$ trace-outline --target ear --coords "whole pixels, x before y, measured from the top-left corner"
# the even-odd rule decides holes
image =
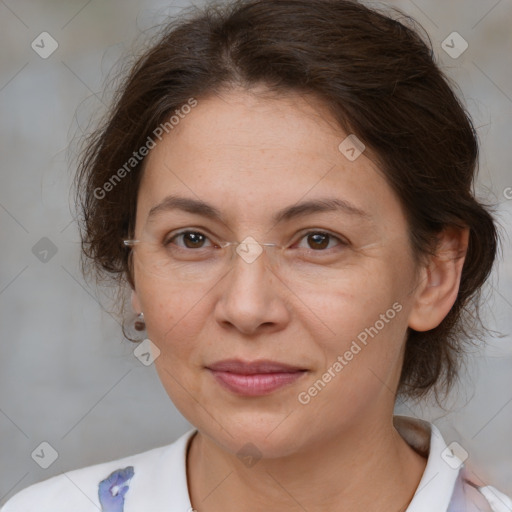
[[[133,310],[135,313],[139,314],[142,310],[136,291],[132,289],[131,296],[131,302]]]
[[[449,312],[456,300],[458,294],[462,270],[467,250],[469,238],[469,228],[460,228],[450,227],[444,229],[438,236],[438,246],[435,256],[431,257],[428,264],[421,270],[417,287],[414,292],[415,298],[409,317],[409,327],[417,331],[428,331],[438,326]]]

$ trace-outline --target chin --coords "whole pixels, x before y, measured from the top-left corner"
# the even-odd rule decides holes
[[[213,422],[209,419],[195,422],[189,419],[203,435],[209,438],[224,450],[235,455],[240,456],[253,450],[262,458],[276,458],[285,457],[297,452],[304,443],[303,435],[308,431],[296,423],[290,418],[283,420],[287,415],[271,415],[260,412],[238,414],[233,417],[225,416],[219,421],[220,425]]]

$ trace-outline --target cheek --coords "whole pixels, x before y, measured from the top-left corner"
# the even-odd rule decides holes
[[[365,279],[360,274],[358,279],[347,279],[345,289],[322,296],[317,295],[319,310],[325,323],[330,327],[323,336],[312,334],[318,359],[316,370],[300,389],[299,404],[306,404],[302,410],[311,426],[319,421],[337,424],[353,421],[376,403],[380,408],[394,400],[393,390],[396,386],[400,372],[404,334],[407,326],[406,311],[398,291],[394,290],[388,279],[380,279],[376,276]]]
[[[196,403],[191,397],[201,396],[201,388],[197,373],[200,369],[201,356],[207,344],[207,340],[200,342],[204,337],[205,326],[211,305],[204,291],[200,292],[191,287],[177,288],[168,283],[164,286],[160,282],[147,279],[140,287],[141,304],[145,313],[148,338],[159,348],[160,354],[154,363],[161,383],[174,404],[186,418],[194,417],[202,411],[195,411]]]
[[[400,299],[401,294],[397,281],[383,260],[374,259],[359,265],[355,265],[339,271],[339,277],[324,288],[314,289],[299,298],[312,310],[335,337],[344,335],[348,333],[353,334],[359,329],[372,325],[379,319],[379,315],[391,307],[394,302]]]
[[[322,326],[312,335],[323,354],[323,363],[327,369],[334,364],[339,356],[343,358],[344,373],[350,373],[352,378],[359,383],[370,375],[367,370],[372,369],[378,375],[393,371],[400,357],[407,324],[406,283],[408,267],[389,264],[387,259],[370,259],[365,266],[354,267],[346,272],[335,285],[322,293],[318,292],[308,297],[308,305],[321,321],[317,321],[315,325]],[[400,275],[397,268],[403,269]]]
[[[208,317],[208,291],[198,287],[173,284],[171,280],[164,282],[160,279],[149,276],[141,276],[137,282],[137,293],[145,318],[148,336],[158,347],[163,355],[170,360],[175,360],[181,354],[185,355],[190,354],[195,349],[198,337]]]

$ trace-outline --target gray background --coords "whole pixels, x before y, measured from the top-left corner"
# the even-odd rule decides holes
[[[22,488],[68,470],[125,456],[171,442],[190,425],[179,415],[160,384],[153,366],[145,367],[133,356],[134,345],[124,340],[117,321],[99,305],[94,287],[83,281],[78,268],[79,249],[76,225],[72,219],[69,190],[74,170],[72,142],[103,109],[105,79],[119,57],[135,49],[148,29],[189,3],[156,1],[44,0],[0,0],[0,146],[1,150],[0,221],[1,237],[0,304],[1,349],[0,368],[0,505]],[[462,386],[453,393],[444,411],[432,406],[400,405],[397,411],[434,420],[449,441],[457,440],[467,451],[483,477],[512,495],[512,273],[510,235],[512,200],[505,198],[506,187],[512,187],[511,156],[512,108],[512,0],[460,0],[450,1],[407,0],[388,2],[414,16],[429,32],[442,67],[459,85],[477,127],[482,146],[479,194],[485,201],[498,204],[497,213],[504,230],[503,257],[486,292],[485,311],[489,326],[507,335],[501,339],[489,339],[488,345],[471,356]],[[42,59],[30,46],[42,31],[48,31],[60,46],[48,59]],[[455,60],[441,48],[442,41],[455,30],[470,44],[468,50]],[[58,452],[58,459],[47,469],[40,468],[30,455],[45,440]]]

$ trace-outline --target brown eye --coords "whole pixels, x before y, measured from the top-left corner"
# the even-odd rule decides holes
[[[208,239],[205,235],[199,232],[188,231],[184,231],[173,236],[166,244],[167,245],[174,243],[180,248],[191,249],[203,248],[205,243]],[[182,239],[182,244],[174,242],[179,239]]]
[[[320,249],[324,249],[328,247],[330,238],[332,238],[330,234],[324,233],[313,233],[307,235],[308,244],[310,248],[316,250]]]
[[[303,234],[293,248],[303,251],[302,255],[305,257],[318,257],[322,258],[337,255],[349,246],[349,242],[344,239],[329,232],[319,231],[310,231]]]

